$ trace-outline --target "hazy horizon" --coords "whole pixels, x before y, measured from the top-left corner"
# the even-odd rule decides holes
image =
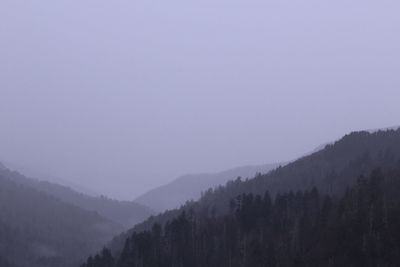
[[[213,1],[189,2],[174,0],[168,2],[156,1],[45,1],[35,2],[4,0],[0,12],[0,125],[0,159],[115,198],[131,200],[148,190],[168,182],[184,174],[222,171],[234,167],[292,160],[327,142],[333,141],[352,131],[399,126],[400,100],[400,35],[396,35],[400,24],[399,2],[353,1],[322,2],[314,0],[297,2],[289,1]]]

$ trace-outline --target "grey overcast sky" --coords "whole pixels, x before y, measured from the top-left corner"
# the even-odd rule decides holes
[[[196,0],[106,0],[1,0],[0,5],[0,160],[16,163],[120,199],[131,199],[148,189],[167,182],[182,174],[220,170],[241,165],[266,163],[290,160],[350,131],[400,125],[400,1],[334,0],[274,0]]]

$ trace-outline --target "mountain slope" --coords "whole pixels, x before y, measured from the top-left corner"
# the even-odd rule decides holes
[[[252,177],[258,173],[266,173],[279,166],[278,164],[264,164],[266,165],[254,166],[246,166],[240,167],[217,173],[192,174],[183,176],[178,178],[172,182],[154,189],[142,195],[135,199],[135,202],[137,202],[147,206],[156,211],[161,212],[170,209],[178,208],[181,204],[182,206],[186,201],[197,200],[200,198],[202,192],[220,185],[223,185],[230,180],[236,179],[238,177]]]
[[[103,256],[91,257],[83,267],[113,266],[122,267],[126,266],[167,267],[174,266],[211,267],[230,266],[234,267],[301,266],[398,266],[400,259],[400,231],[398,224],[400,217],[400,163],[395,169],[382,173],[378,168],[372,172],[369,179],[359,176],[357,184],[347,189],[345,194],[337,198],[320,194],[317,189],[279,194],[273,201],[267,191],[264,195],[243,194],[234,199],[230,211],[224,216],[215,216],[194,211],[181,213],[170,222],[164,225],[154,224],[151,230],[133,234],[126,241],[122,252],[116,262],[107,250],[103,250]]]
[[[373,133],[365,132],[354,132],[345,136],[333,144],[328,145],[323,149],[270,172],[245,181],[236,181],[207,194],[202,198],[202,203],[207,203],[215,206],[218,211],[222,211],[226,210],[230,199],[242,193],[263,194],[266,189],[274,196],[279,192],[283,192],[309,189],[315,186],[323,193],[327,193],[335,195],[343,193],[347,186],[355,183],[358,175],[368,175],[374,168],[379,167],[383,169],[392,168],[400,158],[400,129],[398,130],[378,131]]]
[[[163,226],[175,219],[184,210],[187,214],[195,212],[201,218],[209,216],[214,217],[223,216],[230,212],[233,199],[239,195],[251,193],[262,196],[268,190],[272,198],[285,192],[301,190],[305,191],[315,187],[322,193],[337,197],[341,196],[348,186],[354,185],[360,175],[368,175],[375,167],[380,167],[383,172],[396,167],[400,159],[400,130],[390,130],[371,133],[367,132],[354,132],[345,136],[334,144],[328,145],[323,149],[310,155],[306,156],[266,174],[258,175],[252,179],[229,181],[226,186],[221,186],[213,190],[208,190],[199,201],[188,203],[180,209],[168,211],[158,216],[152,217],[127,232],[116,237],[110,245],[111,251],[118,256],[122,251],[126,240],[135,232],[139,233],[151,229],[155,222]]]
[[[96,213],[85,210],[73,205],[65,203],[58,199],[28,186],[15,183],[15,174],[2,167],[0,171],[0,261],[10,266],[23,267],[37,267],[70,266],[79,261],[87,254],[97,250],[114,235],[121,231],[121,227]]]
[[[69,203],[90,211],[94,211],[106,218],[119,224],[127,229],[144,220],[153,214],[153,211],[142,205],[134,202],[113,200],[103,196],[99,197],[89,196],[75,191],[68,187],[44,181],[40,181],[35,179],[27,178],[17,172],[8,172],[12,176],[15,183],[31,187],[60,199],[64,202]],[[7,170],[4,166],[3,164],[3,170]]]

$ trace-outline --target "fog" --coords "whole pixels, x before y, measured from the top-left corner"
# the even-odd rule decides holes
[[[310,151],[321,144],[336,139],[350,131],[399,125],[400,108],[400,34],[392,34],[400,31],[400,3],[396,1],[236,1],[232,0],[172,1],[105,1],[101,0],[37,1],[2,0],[0,6],[0,161],[10,162],[41,173],[50,178],[67,181],[119,199],[132,199],[147,190],[187,173],[219,171],[241,165],[269,163],[290,160]]]

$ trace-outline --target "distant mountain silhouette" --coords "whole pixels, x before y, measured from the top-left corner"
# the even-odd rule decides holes
[[[217,186],[226,184],[229,180],[233,180],[239,177],[245,178],[249,177],[253,177],[258,173],[267,173],[280,165],[278,164],[264,164],[266,165],[250,166],[243,166],[216,173],[191,174],[182,176],[167,184],[156,188],[149,191],[135,199],[135,201],[149,207],[153,210],[159,212],[165,211],[165,210],[177,208],[185,203],[186,201],[197,200],[201,197],[201,192]]]
[[[120,267],[129,262],[133,266],[138,263],[150,266],[174,266],[179,263],[183,266],[206,266],[229,266],[229,259],[236,262],[231,266],[348,266],[377,266],[354,264],[362,262],[382,262],[384,257],[377,247],[366,248],[356,245],[365,243],[368,237],[368,246],[373,246],[375,241],[384,246],[392,244],[391,236],[400,234],[396,229],[400,204],[399,192],[400,184],[400,130],[372,131],[364,131],[351,133],[318,151],[264,174],[259,174],[251,179],[237,179],[214,189],[207,190],[198,201],[189,202],[178,209],[167,211],[157,216],[152,217],[128,231],[114,238],[109,247]],[[373,207],[376,203],[384,211],[386,203],[396,202],[390,218],[391,232],[385,232],[385,240],[377,240],[377,235],[368,230],[375,219]],[[336,216],[349,216],[339,224],[340,217],[327,228],[315,228],[321,224],[319,214],[323,211],[323,201],[318,194],[326,195],[333,199],[335,207],[332,211]],[[342,247],[345,243],[348,250],[366,256],[339,255],[335,258],[329,258],[331,249]],[[377,193],[372,186],[385,176],[392,177],[389,183],[384,185],[388,194]],[[272,260],[271,264],[259,265],[246,265],[255,260],[254,255],[269,255]],[[263,205],[271,206],[273,200],[276,211],[275,215],[265,215],[264,221],[253,220],[268,210],[263,210]],[[365,190],[371,195],[372,201],[379,201],[356,211],[358,201],[365,201]],[[335,228],[337,232],[328,232],[335,239],[333,245],[325,242],[323,233]],[[345,233],[348,226],[361,232],[349,232],[358,243],[349,243]],[[303,226],[308,218],[303,216],[313,216],[314,223],[306,230]],[[317,241],[324,245],[325,252],[319,252],[318,247],[307,247]],[[102,266],[102,257],[97,257],[98,263],[89,261],[87,266]],[[367,251],[381,255],[377,258],[367,258]],[[358,211],[361,215],[357,220],[352,218]],[[275,228],[260,228],[265,223]],[[290,264],[285,261],[285,255],[290,256]],[[393,254],[391,260],[393,264],[397,256]],[[244,208],[244,200],[248,201],[249,206]],[[365,181],[364,177],[370,177],[372,181]],[[275,230],[282,233],[274,237]],[[317,255],[322,255],[329,257],[320,259]],[[317,254],[307,254],[307,249]],[[300,237],[298,229],[304,229]],[[343,211],[343,203],[348,211]],[[398,249],[392,246],[393,253]],[[385,200],[378,200],[376,195]],[[217,251],[224,254],[213,254]],[[318,262],[325,265],[312,264]],[[397,266],[391,264],[383,266]],[[253,234],[246,235],[247,231]]]
[[[131,201],[121,201],[115,200],[102,196],[97,197],[85,195],[65,186],[45,181],[40,181],[36,179],[27,178],[18,172],[12,172],[13,180],[15,183],[31,187],[55,197],[67,203],[72,204],[87,210],[96,212],[100,215],[105,217],[119,224],[124,228],[127,229],[144,220],[151,216],[154,212],[147,207]],[[3,170],[7,168],[3,166]]]
[[[100,196],[101,194],[97,192],[92,189],[77,183],[69,181],[68,178],[61,178],[56,175],[51,174],[45,170],[41,170],[40,168],[35,168],[35,166],[30,166],[13,161],[6,160],[4,159],[0,159],[0,162],[10,170],[18,172],[24,176],[35,180],[42,181],[46,181],[51,183],[68,187],[77,192],[82,193],[89,196]]]
[[[29,186],[27,182],[22,183],[22,179],[29,180],[19,174],[8,170],[3,166],[0,170],[0,266],[25,267],[37,267],[72,266],[82,260],[84,256],[101,248],[102,244],[109,241],[111,237],[124,229],[118,224],[96,213],[65,202],[44,192]]]

